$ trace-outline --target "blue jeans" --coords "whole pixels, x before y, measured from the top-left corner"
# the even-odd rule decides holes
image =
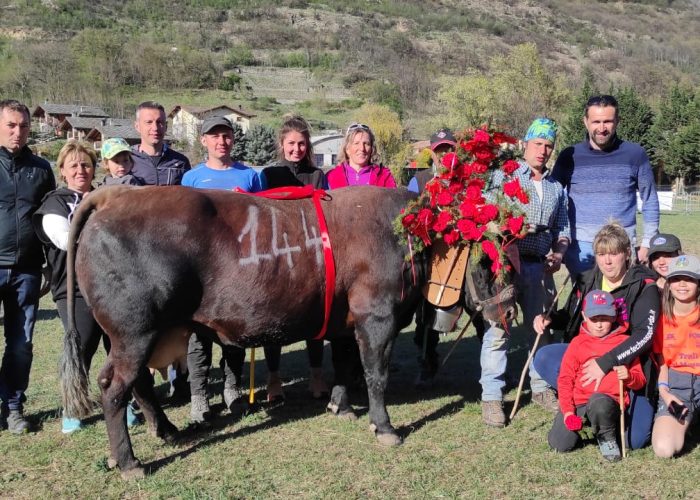
[[[647,445],[650,440],[655,410],[648,398],[630,390],[630,405],[627,410],[627,440],[630,449],[640,449]],[[533,360],[533,365],[541,375],[552,387],[556,389],[562,359],[569,344],[560,343],[547,346],[537,352]]]
[[[595,256],[593,250],[593,246],[592,242],[574,240],[569,246],[564,258],[564,262],[569,272],[573,279],[582,273],[592,268],[595,264]]]
[[[0,370],[0,398],[10,410],[21,410],[25,398],[24,393],[28,386],[30,372],[33,354],[32,338],[38,306],[41,277],[41,271],[21,270],[3,267],[0,271],[0,299],[4,308],[4,319],[5,349]]]
[[[551,303],[555,294],[555,288],[552,275],[544,272],[544,264],[540,262],[526,262],[521,260],[521,271],[515,280],[518,291],[517,300],[522,310],[524,327],[530,333],[529,342],[530,347],[534,342],[536,335],[532,329],[533,320],[536,315],[544,313]],[[503,389],[505,385],[505,375],[507,367],[507,353],[509,346],[509,334],[498,324],[490,322],[490,326],[484,334],[480,356],[482,396],[482,401],[501,401],[503,397]],[[548,389],[548,385],[532,366],[529,371],[530,379],[530,385],[533,392],[541,392]],[[538,349],[551,342],[551,335],[547,331],[539,342]]]

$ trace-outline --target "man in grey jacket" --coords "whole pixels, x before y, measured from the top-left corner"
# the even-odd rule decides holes
[[[46,194],[56,188],[54,175],[48,162],[34,155],[27,146],[30,128],[30,113],[26,106],[15,100],[2,100],[0,105],[0,299],[4,308],[5,347],[0,370],[0,427],[6,428],[13,433],[20,434],[28,431],[29,425],[23,414],[24,393],[28,386],[33,353],[32,339],[38,306],[41,281],[41,270],[44,260],[41,244],[34,231],[31,219]]]

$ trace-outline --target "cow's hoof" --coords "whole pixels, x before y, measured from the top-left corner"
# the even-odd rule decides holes
[[[142,466],[138,465],[128,470],[121,472],[122,479],[128,481],[142,479],[145,477],[145,471]]]
[[[327,410],[337,417],[345,419],[350,421],[354,421],[358,419],[357,415],[353,411],[352,409],[344,408],[341,409],[339,405],[332,402],[329,402],[327,406]]]
[[[115,469],[117,466],[117,460],[110,456],[107,460],[107,468],[110,470]]]
[[[387,447],[393,447],[398,446],[402,444],[402,439],[395,433],[375,433],[376,437],[380,444]]]

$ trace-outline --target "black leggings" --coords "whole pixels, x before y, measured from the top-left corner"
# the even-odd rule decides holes
[[[311,368],[319,368],[322,366],[324,345],[323,340],[307,340],[306,343],[309,360],[309,364]],[[280,364],[282,347],[277,345],[272,345],[270,346],[264,346],[264,350],[267,367],[269,372],[278,372]]]
[[[80,337],[80,347],[84,365],[88,373],[92,359],[98,347],[101,339],[107,353],[109,353],[110,347],[110,342],[108,337],[99,325],[95,320],[88,305],[82,297],[75,297],[75,321],[76,329]],[[67,299],[57,299],[56,306],[65,331],[68,332]]]

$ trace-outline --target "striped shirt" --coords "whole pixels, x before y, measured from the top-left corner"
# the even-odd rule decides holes
[[[574,222],[572,230],[573,239],[592,243],[596,234],[611,218],[619,221],[628,233],[633,244],[648,247],[650,238],[659,231],[659,205],[654,178],[648,157],[640,145],[616,138],[611,148],[605,151],[594,150],[587,140],[566,149],[560,154],[552,171],[552,176],[568,190],[570,218]],[[644,226],[641,241],[636,240],[637,191],[641,195]]]

